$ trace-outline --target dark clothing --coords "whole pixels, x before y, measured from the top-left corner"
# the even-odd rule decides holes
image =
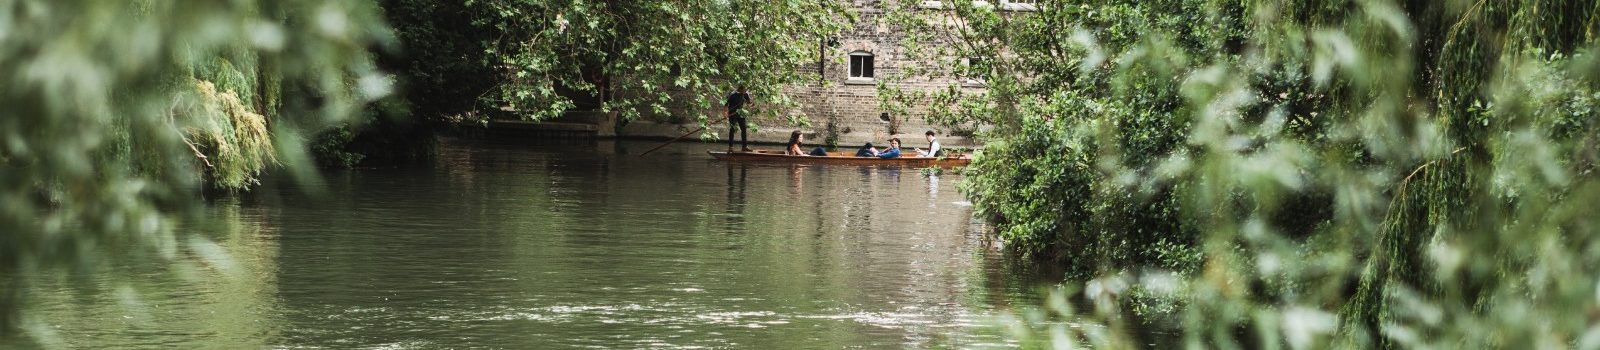
[[[741,140],[741,147],[748,148],[748,138],[747,134],[748,126],[746,119],[735,115],[729,117],[730,131],[728,138],[728,147],[731,149],[734,143],[734,131],[738,129]]]
[[[815,147],[809,154],[809,155],[814,156],[826,156],[828,155],[824,147]]]
[[[738,91],[728,94],[725,103],[725,107],[727,107],[730,114],[738,112],[743,106],[751,101],[751,98],[749,94],[745,92],[736,92]]]
[[[862,146],[858,151],[855,156],[858,157],[870,157],[874,156],[873,154],[874,146],[869,142]]]
[[[735,91],[726,98],[725,104],[727,111],[728,121],[730,125],[730,132],[728,138],[729,149],[733,148],[733,135],[735,130],[738,130],[741,138],[741,148],[748,148],[748,123],[741,110],[743,106],[751,101],[751,99],[748,93]]]

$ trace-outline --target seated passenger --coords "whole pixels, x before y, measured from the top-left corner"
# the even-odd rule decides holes
[[[803,135],[801,131],[797,130],[792,132],[791,138],[785,152],[786,155],[815,156],[826,156],[826,150],[822,147],[816,147],[808,153],[806,152],[802,152],[801,144],[803,143]]]
[[[900,155],[900,140],[897,138],[891,138],[889,147],[886,148],[882,151],[878,152],[877,151],[875,155],[880,158],[887,159],[898,158]]]
[[[791,133],[791,138],[785,151],[785,155],[805,155],[805,153],[801,151],[801,143],[803,139],[803,135],[800,130],[796,130]]]
[[[930,145],[927,150],[915,149],[919,157],[936,157],[941,147],[935,137],[935,131],[930,130],[925,133],[925,135]]]
[[[900,142],[898,138],[891,138],[889,147],[887,147],[881,151],[873,147],[873,146],[870,142],[861,147],[856,154],[857,157],[877,157],[886,159],[897,158],[900,156]]]
[[[869,142],[858,149],[858,151],[855,156],[858,157],[872,157],[878,155],[878,150]]]

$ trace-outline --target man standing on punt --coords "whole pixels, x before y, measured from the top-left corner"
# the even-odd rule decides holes
[[[748,126],[746,118],[742,113],[742,107],[752,100],[744,85],[740,85],[735,92],[728,95],[726,99],[725,106],[727,110],[727,118],[730,125],[730,132],[728,136],[728,151],[733,152],[734,131],[738,129],[741,140],[741,150],[746,153],[751,151],[748,147]]]

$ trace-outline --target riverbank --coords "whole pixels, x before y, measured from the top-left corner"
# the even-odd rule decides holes
[[[804,132],[807,146],[826,146],[827,131],[814,128],[760,126],[752,125],[749,131],[749,141],[753,144],[776,145],[786,145],[792,132],[798,129]],[[672,139],[699,128],[698,124],[685,124],[659,123],[647,121],[637,121],[628,123],[617,137],[640,140],[665,140]],[[868,142],[878,145],[886,145],[890,137],[900,137],[903,148],[920,147],[928,147],[923,134],[926,130],[914,130],[913,132],[894,134],[859,132],[836,133],[836,146],[847,148],[853,148]],[[982,145],[974,138],[940,134],[937,138],[943,147],[959,147],[976,148]],[[727,142],[728,124],[716,124],[711,127],[685,138],[699,139],[703,134],[710,134],[716,142]]]
[[[648,121],[633,121],[618,129],[614,129],[607,123],[493,121],[485,129],[489,134],[504,137],[553,138],[586,138],[655,141],[664,141],[682,137],[681,142],[726,143],[728,124],[714,124],[709,128],[695,132],[701,127],[697,124],[664,123]],[[798,129],[805,133],[806,147],[827,146],[827,131],[813,128],[779,127],[752,125],[748,133],[749,143],[753,145],[779,146],[786,145],[792,132]],[[927,129],[911,133],[889,134],[878,132],[840,132],[834,134],[834,144],[843,148],[853,148],[869,142],[875,145],[886,145],[891,136],[901,138],[902,148],[924,148],[928,146],[922,133]],[[976,138],[941,134],[937,137],[943,147],[980,148],[981,144]],[[616,130],[611,132],[603,132],[607,129]]]

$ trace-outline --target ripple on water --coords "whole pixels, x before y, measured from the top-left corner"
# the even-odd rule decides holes
[[[923,314],[891,312],[856,312],[854,313],[827,315],[816,315],[800,316],[803,318],[808,318],[834,320],[848,320],[857,322],[863,324],[884,328],[895,329],[900,328],[906,325],[914,325],[931,324],[935,322],[926,318],[929,316]]]
[[[404,341],[374,345],[371,349],[378,350],[399,350],[422,349],[428,349],[437,348],[440,346],[434,342],[423,340],[410,340]]]

